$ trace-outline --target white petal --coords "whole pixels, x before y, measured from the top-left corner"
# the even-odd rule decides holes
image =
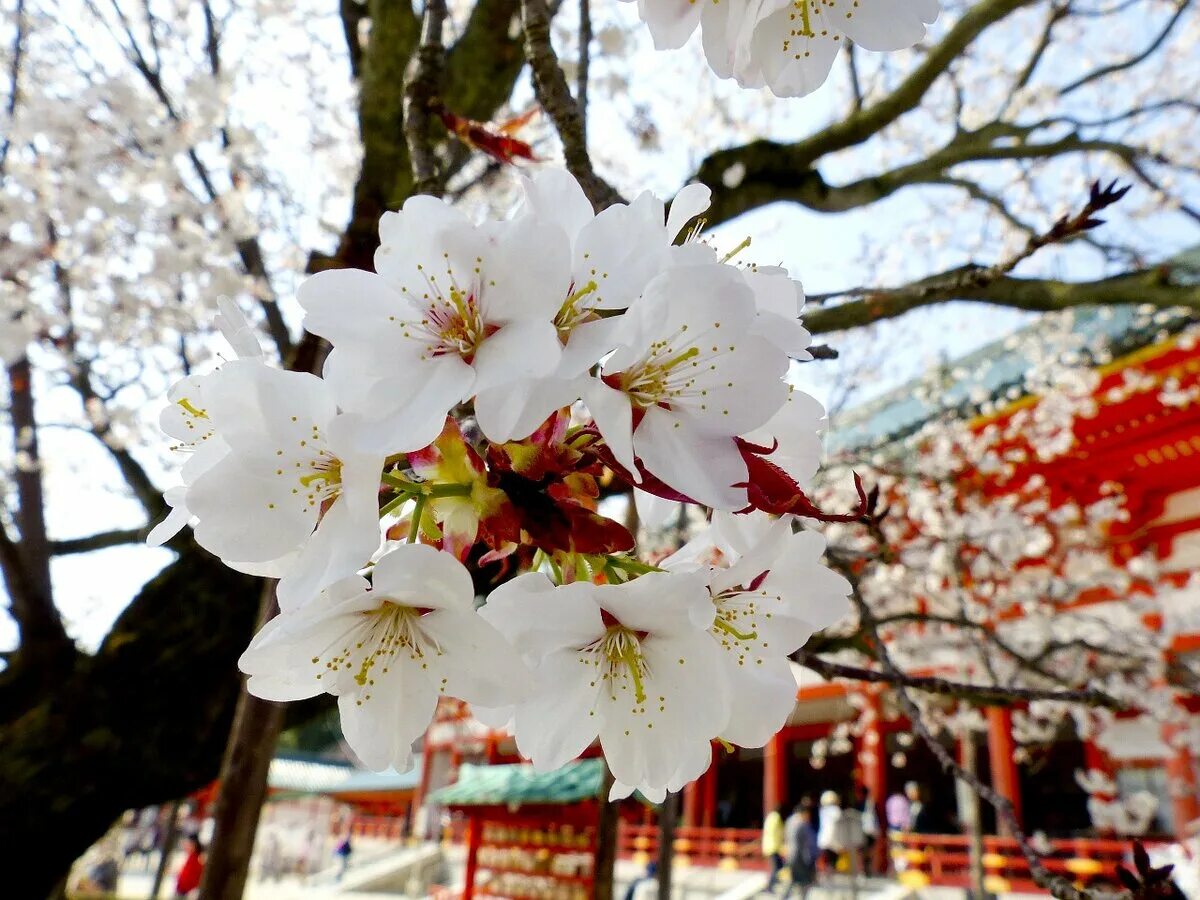
[[[809,4],[813,37],[806,37],[795,34],[796,24],[792,17],[792,7],[788,6],[762,19],[755,30],[752,44],[754,57],[760,61],[763,76],[769,88],[779,97],[795,97],[804,96],[817,90],[826,80],[841,44],[833,38],[839,34],[821,14],[819,5]]]
[[[680,502],[659,497],[636,488],[634,488],[634,499],[640,523],[643,527],[652,530],[662,529],[675,517],[682,506]]]
[[[605,628],[592,586],[585,583],[576,583],[557,587],[542,573],[527,573],[505,583],[488,595],[487,601],[480,611],[481,616],[500,630],[528,659],[536,661],[548,654],[566,647],[585,647],[603,635]]]
[[[344,426],[356,436],[352,439],[362,448],[388,455],[421,449],[432,443],[441,432],[448,412],[460,401],[470,396],[475,377],[473,369],[455,355],[442,355],[422,361],[419,367],[408,375],[382,379],[373,386],[367,398],[367,407],[371,412],[350,414],[345,417]]]
[[[578,380],[550,377],[534,380],[517,381],[506,386],[479,392],[475,400],[475,416],[480,429],[489,440],[500,443],[527,438],[556,410],[572,403],[578,398]]]
[[[227,297],[222,296],[217,299],[219,313],[214,320],[218,328],[238,357],[245,358],[263,357],[263,352],[256,333],[234,301]]]
[[[632,205],[616,204],[604,210],[580,232],[574,248],[574,290],[580,290],[590,282],[595,284],[595,290],[583,299],[589,307],[604,309],[620,309],[632,305],[650,280],[665,266],[668,260],[668,241],[662,225],[661,201],[652,203],[635,201]]]
[[[198,478],[187,491],[186,506],[198,518],[193,532],[198,543],[219,557],[252,562],[263,562],[277,559],[289,553],[308,539],[317,521],[318,510],[293,494],[292,482],[276,475],[274,469],[247,469],[248,460],[231,453]]]
[[[485,340],[477,350],[473,364],[476,375],[474,390],[479,392],[512,385],[516,381],[550,375],[557,368],[562,351],[556,328],[550,320],[525,319],[509,323]]]
[[[707,210],[711,202],[711,189],[702,183],[696,182],[687,185],[679,191],[671,204],[666,223],[667,234],[672,240],[694,219]]]
[[[868,50],[877,51],[894,51],[912,46],[924,38],[926,31],[925,24],[934,22],[938,12],[937,3],[914,3],[909,0],[860,0],[856,3],[851,0],[826,0],[830,14],[838,18],[840,29],[857,44]]]
[[[701,573],[671,573],[650,573],[620,585],[602,585],[594,588],[596,601],[625,627],[654,634],[673,634],[683,631],[706,629],[712,624],[715,609]]]
[[[337,269],[318,273],[303,281],[297,291],[297,297],[305,312],[304,325],[305,329],[330,341],[335,347],[352,346],[366,346],[386,342],[389,335],[397,334],[397,322],[414,317],[418,312],[412,303],[391,284],[378,274],[356,269]]]
[[[411,665],[401,665],[392,668],[389,677],[378,679],[368,698],[366,691],[344,695],[338,699],[343,733],[354,752],[368,768],[378,772],[391,767],[402,773],[412,768],[412,745],[427,729],[436,708],[438,693],[433,684]]]
[[[565,169],[556,167],[545,167],[531,178],[522,177],[525,198],[519,213],[527,213],[545,219],[558,225],[572,242],[580,232],[594,217],[593,207],[575,177]]]
[[[601,692],[601,705],[605,718],[600,736],[605,755],[616,780],[635,785],[648,796],[665,788],[677,776],[681,758],[701,760],[700,748],[708,749],[709,743],[727,724],[730,713],[730,692],[715,642],[705,633],[692,631],[669,638],[651,637],[641,643],[647,669],[644,679],[645,699],[641,704],[631,691]]]
[[[429,659],[430,673],[441,692],[469,703],[489,707],[501,707],[516,704],[529,695],[533,687],[531,674],[512,647],[495,627],[474,611],[438,610],[422,616],[421,628],[442,647],[443,654]]]
[[[646,412],[634,436],[635,449],[648,471],[676,490],[698,502],[714,508],[736,510],[746,506],[746,491],[732,486],[748,481],[746,465],[731,437],[708,436],[685,424],[680,418],[665,410],[653,408]]]
[[[372,584],[376,594],[393,600],[402,605],[430,609],[472,612],[474,608],[474,584],[468,571],[453,555],[423,544],[403,544],[380,556],[372,570]]]
[[[727,654],[727,670],[735,700],[732,705],[730,719],[721,734],[722,738],[738,746],[752,748],[762,747],[785,725],[795,706],[798,688],[788,659],[783,656],[745,659],[740,666],[735,654]]]
[[[623,393],[594,378],[587,378],[581,393],[584,401],[596,425],[616,460],[636,480],[640,480],[634,457],[632,430],[632,407],[629,398]]]
[[[499,224],[487,231],[491,245],[483,254],[480,290],[487,321],[502,324],[528,318],[551,322],[567,295],[571,278],[571,247],[565,232],[554,224],[535,217],[526,217]]]
[[[146,539],[147,545],[156,547],[160,546],[173,537],[187,524],[192,516],[185,505],[186,487],[178,486],[167,490],[164,494],[164,499],[170,508],[166,517],[151,530]]]
[[[277,595],[281,608],[294,608],[309,601],[325,587],[356,572],[366,564],[378,548],[381,539],[378,516],[378,494],[383,457],[351,457],[342,460],[340,494],[321,519],[311,538],[293,567],[278,584]]]
[[[539,771],[553,771],[580,755],[596,737],[602,721],[595,712],[599,686],[592,666],[583,664],[578,653],[566,649],[547,656],[535,670],[538,689],[534,695],[516,707],[514,719],[516,741],[521,754],[529,758]]]
[[[701,4],[690,0],[638,0],[639,16],[648,25],[656,50],[677,49],[683,46],[699,24],[701,9]]]

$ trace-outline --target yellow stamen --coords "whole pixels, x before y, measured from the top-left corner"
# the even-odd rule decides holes
[[[182,398],[176,403],[192,416],[198,418],[208,418],[206,411],[196,408],[188,398]]]

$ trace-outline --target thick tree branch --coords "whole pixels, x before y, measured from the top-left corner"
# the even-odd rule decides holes
[[[587,148],[583,115],[571,93],[551,42],[549,13],[544,0],[521,0],[526,55],[532,69],[535,92],[541,105],[552,119],[562,142],[566,167],[576,177],[597,212],[622,200],[620,194],[594,171]]]
[[[10,591],[11,613],[20,631],[20,665],[25,668],[49,670],[74,653],[74,649],[55,607],[50,568],[50,548],[45,517],[45,496],[32,382],[32,366],[24,357],[7,368],[10,399],[9,416],[18,461],[13,476],[17,491],[17,506],[14,517],[19,533],[19,543],[13,543],[5,532],[2,537],[5,581]]]
[[[439,93],[445,64],[445,52],[442,41],[443,26],[447,14],[445,0],[425,0],[425,5],[420,42],[413,59],[404,89],[404,132],[413,173],[413,193],[441,195],[444,188],[430,132],[430,110]]]
[[[1067,282],[1050,279],[1001,277],[981,285],[971,284],[976,267],[968,267],[929,278],[903,288],[865,293],[861,299],[807,312],[804,325],[814,334],[848,329],[899,316],[911,310],[953,299],[974,301],[1034,312],[1052,312],[1086,306],[1116,306],[1134,303],[1163,308],[1185,308],[1200,311],[1200,285],[1173,283],[1168,266],[1160,266],[1149,270],[1127,273],[1092,282]]]

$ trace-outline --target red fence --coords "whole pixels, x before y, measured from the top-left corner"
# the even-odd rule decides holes
[[[927,885],[966,887],[970,885],[969,837],[958,835],[895,834],[891,836],[891,856],[898,880],[915,889]],[[677,865],[733,869],[759,870],[767,868],[761,853],[761,830],[732,828],[678,827],[674,844]],[[1041,861],[1049,872],[1066,877],[1079,886],[1117,885],[1116,865],[1128,861],[1133,843],[1123,840],[1083,838],[1050,840]],[[1047,893],[1032,880],[1030,866],[1013,838],[983,837],[985,888],[994,893],[1016,892]],[[658,857],[658,826],[622,823],[618,834],[618,855],[643,864]],[[462,840],[457,828],[449,827],[443,837],[450,841]],[[366,823],[367,817],[356,817],[355,824]]]
[[[915,888],[929,884],[967,887],[970,883],[969,837],[959,835],[926,835],[903,834],[892,836],[892,858],[901,882]],[[1132,845],[1127,841],[1088,838],[1050,840],[1047,853],[1041,854],[1043,866],[1051,873],[1065,877],[1081,887],[1102,884],[1117,885],[1116,866],[1129,857]],[[1015,891],[1045,893],[1032,879],[1030,866],[1013,838],[983,837],[983,863],[986,890],[996,893]]]
[[[350,831],[353,837],[399,840],[406,838],[405,823],[402,818],[387,816],[353,815],[350,820]]]
[[[757,829],[733,829],[694,827],[678,827],[674,843],[675,859],[678,864],[729,869],[766,869],[766,862],[761,855],[761,831]],[[632,825],[622,822],[618,838],[618,855],[644,863],[656,858],[658,850],[658,828],[653,825]]]

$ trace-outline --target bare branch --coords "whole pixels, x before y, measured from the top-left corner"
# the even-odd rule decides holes
[[[576,177],[593,206],[598,211],[623,200],[618,192],[594,172],[586,144],[584,121],[579,107],[572,96],[550,39],[550,17],[544,0],[521,0],[526,55],[532,70],[535,91],[539,102],[552,119],[562,142],[566,167]]]
[[[901,672],[895,674],[826,660],[814,653],[802,649],[791,655],[796,662],[828,679],[844,678],[865,682],[904,686],[932,693],[952,696],[985,705],[1009,705],[1015,702],[1045,700],[1075,703],[1122,710],[1127,706],[1105,692],[1094,689],[1044,689],[960,682],[933,676],[916,676]]]
[[[446,12],[445,0],[426,0],[420,39],[404,89],[404,133],[408,148],[414,181],[413,193],[440,196],[444,187],[430,136],[431,108],[438,95],[445,66],[445,50],[441,41]]]
[[[915,731],[938,760],[943,770],[962,781],[975,793],[991,805],[1018,845],[1029,866],[1031,876],[1035,882],[1060,900],[1107,900],[1128,895],[1076,888],[1071,881],[1048,870],[1024,833],[1015,815],[1011,802],[984,783],[974,773],[965,771],[943,745],[934,736],[925,723],[920,709],[910,696],[902,673],[894,663],[885,643],[879,636],[878,625],[873,613],[855,586],[850,595],[859,614],[860,622],[872,646],[872,652],[885,674],[891,677],[896,698]]]
[[[124,545],[139,544],[144,542],[151,526],[147,525],[136,529],[124,529],[102,532],[86,536],[52,541],[50,545],[50,553],[54,556],[60,556],[92,552],[98,550]]]
[[[15,11],[15,28],[9,68],[9,93],[6,105],[6,117],[10,125],[19,101],[19,83],[25,43],[25,0],[17,0]],[[10,131],[6,129],[4,138],[0,141],[0,175],[4,172],[11,143],[9,136]]]
[[[1143,51],[1121,62],[1102,67],[1083,76],[1061,89],[1059,94],[1064,97],[1080,88],[1111,75],[1124,71],[1140,64],[1156,52],[1165,42],[1190,5],[1190,0],[1179,0],[1177,10],[1157,36],[1151,41]]]

